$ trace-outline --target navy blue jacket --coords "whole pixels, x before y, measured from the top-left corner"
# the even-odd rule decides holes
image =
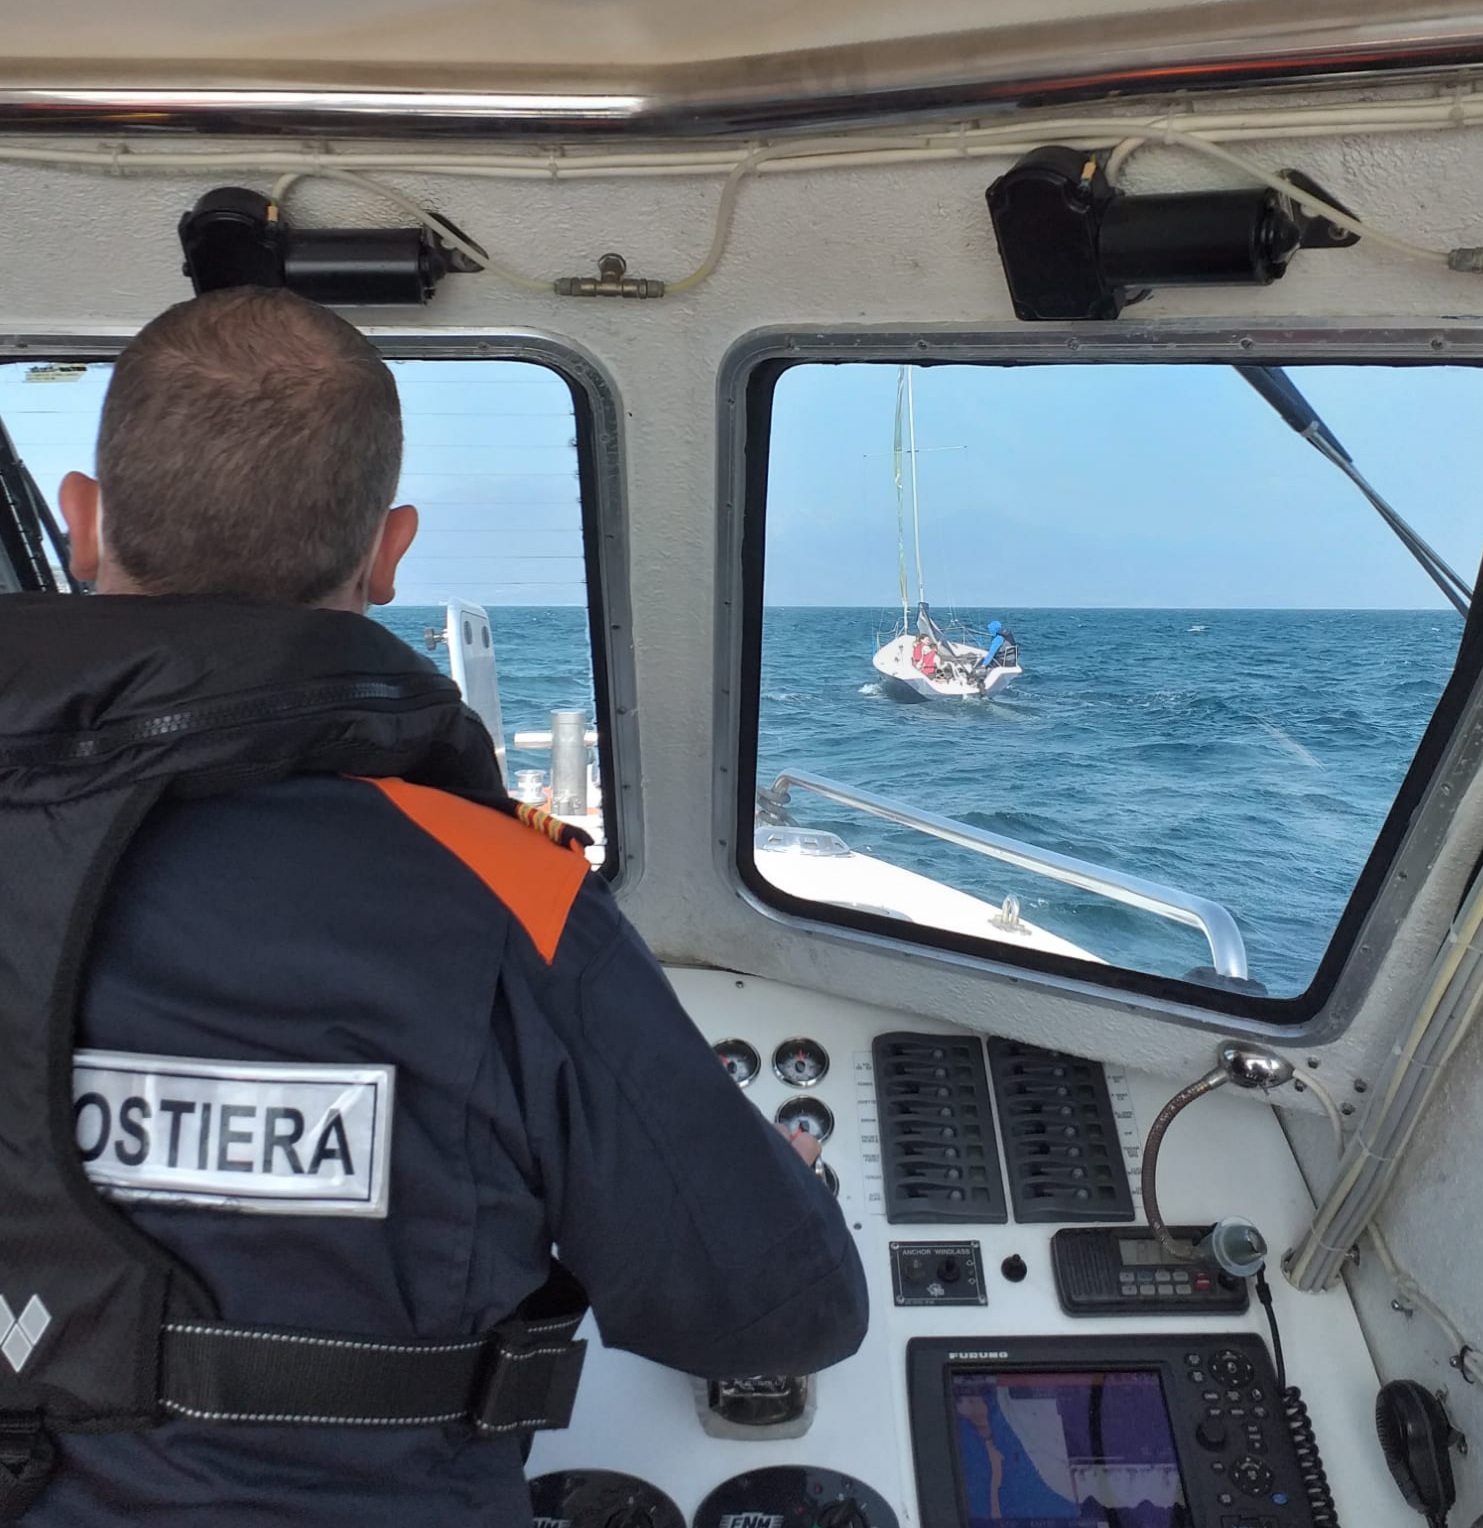
[[[101,1049],[221,1060],[396,1064],[390,1215],[385,1220],[246,1215],[196,1208],[129,1206],[130,1217],[201,1276],[227,1321],[416,1337],[469,1336],[493,1326],[545,1280],[553,1245],[586,1288],[604,1342],[698,1375],[813,1371],[852,1354],[866,1330],[867,1300],[859,1260],[837,1204],[727,1077],[635,932],[579,857],[501,813],[418,787],[307,775],[199,800],[166,799],[143,825],[112,888],[92,955],[78,1043]],[[149,1433],[62,1437],[67,1463],[26,1522],[29,1528],[240,1528],[515,1527],[530,1520],[517,1443],[447,1428],[365,1430],[201,1425],[174,1420]]]

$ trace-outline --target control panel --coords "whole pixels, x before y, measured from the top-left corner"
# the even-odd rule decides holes
[[[922,1528],[964,1528],[981,1521],[1027,1524],[1056,1521],[1103,1525],[1126,1523],[1197,1524],[1220,1528],[1257,1518],[1273,1528],[1309,1528],[1315,1480],[1286,1429],[1275,1378],[1262,1341],[1245,1333],[1210,1339],[1181,1334],[1138,1337],[975,1337],[914,1339],[908,1343],[908,1386]]]
[[[978,1242],[891,1242],[890,1249],[894,1297],[896,1306],[985,1305],[986,1299],[980,1248]]]
[[[1376,1378],[1346,1292],[1304,1297],[1272,1278],[1289,1371],[1308,1409],[1275,1394],[1262,1309],[1193,1260],[1168,1262],[1141,1223],[1141,1136],[1176,1087],[1169,1079],[1107,1070],[1089,1061],[727,973],[674,970],[670,978],[728,1074],[767,1122],[812,1134],[821,1144],[820,1171],[857,1243],[869,1287],[872,1323],[857,1355],[815,1375],[743,1375],[706,1383],[602,1346],[594,1327],[571,1428],[537,1435],[527,1472],[546,1479],[545,1528],[678,1528],[752,1528],[974,1528],[1054,1521],[1147,1528],[1294,1528],[1326,1521],[1310,1509],[1303,1466],[1323,1453],[1341,1521],[1366,1522],[1395,1491],[1372,1437]],[[1188,1242],[1222,1214],[1247,1214],[1279,1248],[1296,1239],[1312,1210],[1307,1190],[1271,1109],[1216,1093],[1176,1127],[1160,1171],[1161,1200]],[[940,1453],[923,1478],[922,1402],[908,1381],[919,1353],[934,1354],[940,1444],[970,1446],[974,1421],[1013,1420],[1022,1455],[1002,1452],[1004,1470],[1028,1457],[1061,1506],[1020,1475],[1021,1496],[970,1512],[958,1456]],[[1071,1480],[1107,1483],[1108,1511],[1065,1489]],[[1148,1485],[1147,1507],[1118,1510],[1118,1494],[1136,1476]],[[949,1353],[963,1374],[962,1414],[949,1402]],[[942,1476],[948,1493],[930,1499],[926,1482]]]

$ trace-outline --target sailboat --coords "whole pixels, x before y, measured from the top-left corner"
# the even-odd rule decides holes
[[[999,692],[1022,674],[1014,635],[998,620],[991,621],[979,641],[950,639],[932,616],[925,594],[921,545],[912,369],[903,365],[898,372],[893,458],[898,518],[898,550],[902,619],[899,630],[876,651],[872,660],[887,694],[902,700],[952,700],[985,699]],[[916,615],[914,628],[909,604],[904,530],[905,455],[910,461],[910,496],[916,568]],[[909,446],[903,451],[903,414]]]

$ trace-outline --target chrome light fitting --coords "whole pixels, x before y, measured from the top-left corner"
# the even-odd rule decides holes
[[[1195,1082],[1177,1092],[1160,1112],[1149,1131],[1143,1154],[1141,1180],[1143,1204],[1147,1220],[1165,1254],[1174,1260],[1187,1261],[1208,1257],[1231,1277],[1250,1278],[1263,1268],[1269,1247],[1254,1224],[1240,1217],[1228,1217],[1218,1221],[1193,1249],[1174,1239],[1159,1209],[1157,1194],[1157,1168],[1161,1144],[1172,1122],[1190,1103],[1225,1085],[1265,1092],[1289,1082],[1295,1073],[1292,1064],[1274,1052],[1254,1044],[1231,1041],[1220,1046],[1216,1066]]]

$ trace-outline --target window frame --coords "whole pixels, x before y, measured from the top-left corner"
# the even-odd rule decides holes
[[[739,340],[724,360],[718,388],[717,836],[723,872],[750,906],[775,921],[919,958],[935,955],[1023,981],[1128,1001],[1160,1017],[1319,1043],[1347,1029],[1420,882],[1444,840],[1483,745],[1483,586],[1464,627],[1452,672],[1307,989],[1292,997],[1259,997],[1114,965],[1102,966],[917,925],[794,897],[773,885],[759,872],[753,848],[759,720],[768,475],[773,395],[783,373],[804,364],[1049,366],[1098,364],[1483,365],[1483,329],[1401,324],[1380,328],[1317,322],[1283,328],[1236,328],[1223,324],[1002,327],[972,332],[767,330]]]
[[[584,566],[606,849],[600,872],[615,890],[639,878],[642,866],[642,815],[635,782],[641,779],[633,651],[621,400],[612,379],[593,357],[566,342],[527,332],[466,333],[370,332],[366,334],[388,360],[518,361],[541,366],[564,381],[572,397],[583,533]],[[0,342],[0,363],[35,365],[72,362],[109,363],[129,343],[130,335],[57,334]]]

